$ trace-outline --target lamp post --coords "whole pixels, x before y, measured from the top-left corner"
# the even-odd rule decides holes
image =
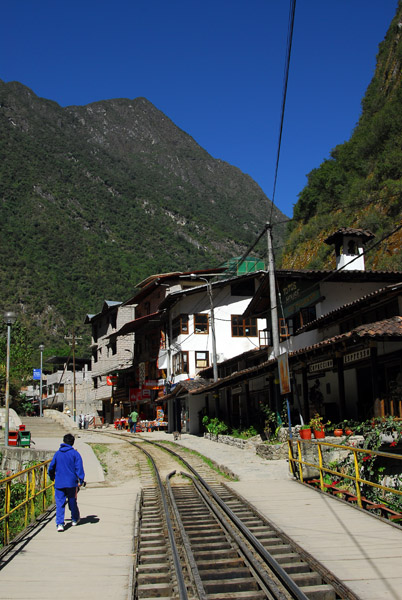
[[[211,323],[212,343],[212,349],[213,371],[213,376],[214,382],[218,380],[217,358],[216,345],[215,325],[214,312],[213,300],[212,291],[212,287],[210,282],[207,278],[201,277],[195,274],[191,274],[190,277],[193,279],[200,279],[206,282],[210,306],[210,319]]]
[[[43,372],[42,374],[43,368],[43,356],[44,344],[40,344],[39,346],[40,352],[40,397],[39,401],[40,407],[40,417],[43,417],[43,404],[42,399],[43,379]]]
[[[9,443],[9,382],[10,360],[10,351],[11,329],[11,325],[16,321],[16,314],[8,310],[4,315],[4,321],[7,325],[7,347],[6,370],[6,377],[5,400],[5,446],[7,447]]]

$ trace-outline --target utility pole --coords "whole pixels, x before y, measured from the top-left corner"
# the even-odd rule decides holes
[[[276,285],[275,278],[275,268],[272,244],[272,228],[271,224],[267,223],[268,263],[269,283],[270,293],[271,319],[273,349],[274,351],[274,358],[278,359],[280,353],[279,348],[278,316],[277,305]],[[279,421],[280,408],[279,389],[279,371],[276,367],[275,375],[274,390],[275,404],[278,421]]]
[[[275,278],[275,268],[272,244],[272,227],[268,222],[267,227],[268,259],[269,286],[270,292],[271,318],[272,332],[272,336],[274,355],[276,359],[279,355],[279,343],[278,320],[277,302]]]
[[[73,417],[75,423],[76,421],[76,380],[75,357],[75,348],[76,340],[81,340],[82,338],[81,337],[77,338],[75,335],[75,331],[74,328],[71,336],[65,336],[65,340],[67,340],[72,347],[73,367]],[[71,339],[71,344],[70,342]]]

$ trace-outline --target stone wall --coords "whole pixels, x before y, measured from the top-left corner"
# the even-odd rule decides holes
[[[204,437],[213,441],[237,447],[241,449],[247,449],[254,448],[261,442],[261,438],[259,435],[252,438],[247,439],[243,439],[230,436],[226,435],[219,435],[208,433],[204,433]]]
[[[7,471],[11,471],[14,473],[18,472],[31,465],[32,462],[40,463],[53,458],[54,451],[44,450],[37,450],[28,448],[12,447],[0,447],[0,448],[1,462],[0,469],[3,473]]]

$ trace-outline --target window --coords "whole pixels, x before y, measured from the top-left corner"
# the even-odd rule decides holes
[[[112,342],[109,347],[109,352],[111,355],[115,355],[117,351],[116,342],[117,341],[113,342]]]
[[[261,347],[265,347],[272,346],[271,335],[271,331],[269,330],[261,330],[263,331],[259,331],[259,346]]]
[[[97,361],[97,349],[93,349],[92,352],[92,358],[94,363],[98,362]]]
[[[198,370],[199,369],[205,368],[209,366],[209,352],[207,351],[196,351],[195,354],[195,366]]]
[[[316,305],[305,308],[303,308],[300,313],[301,326],[305,325],[310,322],[316,319]]]
[[[232,333],[232,337],[257,337],[257,319],[253,318],[244,319],[241,315],[232,315],[231,318]]]
[[[200,313],[202,314],[194,314],[194,333],[199,334],[208,334],[209,330],[209,323],[208,314],[204,313]]]
[[[116,329],[117,321],[117,314],[115,311],[111,316],[111,325],[113,329]]]
[[[281,339],[289,337],[290,334],[289,333],[288,326],[285,319],[283,318],[279,318],[279,335]]]
[[[188,352],[184,351],[186,352],[180,352],[174,355],[173,358],[173,374],[176,375],[188,373]]]
[[[188,322],[188,315],[186,314],[181,314],[173,320],[172,325],[172,337],[175,338],[182,334],[187,334],[189,333]]]

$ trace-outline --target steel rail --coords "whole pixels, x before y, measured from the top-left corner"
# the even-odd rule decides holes
[[[251,532],[233,512],[220,498],[215,492],[192,466],[174,451],[155,442],[144,441],[156,446],[170,453],[178,458],[194,475],[241,532],[244,536],[273,572],[285,588],[292,596],[296,600],[307,600],[307,596],[303,593],[293,580],[274,558]]]
[[[276,600],[285,600],[287,597],[279,588],[273,578],[265,571],[261,567],[253,555],[246,546],[235,530],[231,527],[226,519],[213,503],[207,493],[200,486],[196,478],[184,472],[181,472],[182,475],[191,479],[196,489],[210,510],[212,511],[219,521],[235,542],[247,560],[260,581],[260,585],[265,586],[268,597],[271,597]],[[302,594],[301,598],[306,598],[305,594]]]
[[[166,481],[170,499],[172,508],[178,527],[180,531],[186,553],[190,571],[191,571],[194,582],[196,587],[199,600],[207,600],[207,595],[200,576],[199,572],[191,547],[190,541],[184,527],[171,486],[170,479],[177,471],[173,471],[167,476]]]
[[[147,456],[153,466],[161,495],[166,521],[169,539],[172,551],[173,561],[175,569],[180,600],[188,600],[187,589],[184,580],[181,564],[176,542],[174,536],[172,523],[169,512],[169,509],[166,497],[166,493],[155,462],[151,454],[134,442],[129,442],[130,444],[139,449]]]

